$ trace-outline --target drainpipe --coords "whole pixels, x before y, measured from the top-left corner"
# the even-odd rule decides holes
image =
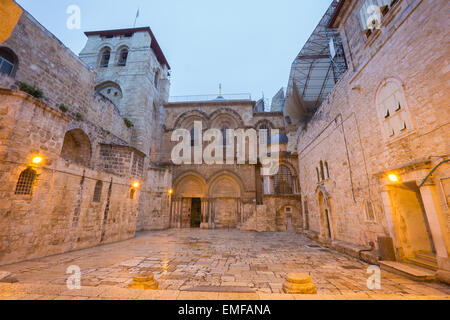
[[[367,261],[362,258],[362,253],[365,252],[373,252],[375,250],[375,246],[374,242],[369,242],[369,247],[370,245],[371,249],[365,249],[358,251],[358,255],[359,259],[365,262],[369,263],[371,263]]]
[[[425,178],[421,184],[419,186],[419,190],[426,182],[434,173],[440,166],[446,163],[450,162],[450,159],[448,159],[441,162],[433,168],[430,172]]]

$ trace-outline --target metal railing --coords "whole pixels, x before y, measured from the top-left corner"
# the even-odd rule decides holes
[[[225,94],[219,95],[215,94],[205,95],[199,95],[177,96],[173,96],[169,98],[169,102],[203,102],[210,101],[233,100],[251,100],[251,94],[249,93],[243,93],[239,94]]]

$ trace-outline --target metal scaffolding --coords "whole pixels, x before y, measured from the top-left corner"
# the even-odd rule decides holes
[[[335,0],[331,5],[294,61],[292,66],[288,89],[288,96],[297,95],[293,91],[297,88],[299,96],[302,98],[304,106],[308,111],[312,111],[319,107],[323,101],[332,90],[337,82],[347,70],[347,66],[340,36],[337,30],[328,28],[327,26],[339,2]]]

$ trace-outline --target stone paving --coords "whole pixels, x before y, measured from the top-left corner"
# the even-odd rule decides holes
[[[11,265],[1,266],[0,270],[12,272],[20,282],[16,284],[0,284],[0,299],[97,299],[224,299],[311,299],[346,299],[350,297],[361,299],[412,298],[432,298],[449,299],[450,287],[439,283],[421,283],[382,271],[381,290],[371,290],[367,288],[367,264],[318,245],[302,235],[291,233],[257,233],[234,230],[169,230],[165,231],[139,233],[136,238],[126,241]],[[310,297],[284,295],[281,290],[286,274],[292,272],[309,273],[318,290],[318,296]],[[158,292],[126,289],[136,274],[153,272],[160,285]],[[81,290],[68,290],[65,285],[68,277],[65,270],[74,264],[82,269]]]

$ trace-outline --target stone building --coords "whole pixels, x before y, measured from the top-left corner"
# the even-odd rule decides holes
[[[449,58],[448,35],[450,6],[448,1],[390,0],[373,1],[369,0],[351,1],[334,2],[293,65],[288,91],[285,114],[290,122],[298,124],[297,145],[301,189],[306,232],[333,246],[356,246],[369,248],[372,242],[377,246],[383,259],[392,261],[381,264],[386,268],[403,272],[405,264],[436,270],[439,278],[448,282],[450,278],[449,197],[450,190],[448,157],[449,151]],[[337,77],[330,76],[330,72],[343,61],[345,68]],[[369,15],[368,7],[375,4],[381,9],[378,16]],[[315,75],[316,85],[309,85],[308,76]],[[316,64],[304,63],[311,58]]]
[[[272,177],[263,178],[260,164],[251,164],[247,155],[245,164],[216,164],[212,165],[198,164],[190,164],[174,165],[171,158],[171,152],[177,143],[172,141],[173,130],[183,128],[190,132],[193,148],[200,144],[196,139],[195,122],[202,123],[202,134],[209,129],[217,129],[222,131],[224,138],[228,129],[255,129],[258,133],[260,129],[270,130],[277,129],[281,134],[280,144],[284,146],[287,142],[284,127],[283,113],[279,112],[266,112],[259,110],[255,102],[248,98],[228,98],[221,95],[204,98],[200,101],[184,101],[165,104],[163,143],[163,163],[171,168],[174,192],[170,217],[171,227],[186,228],[192,227],[213,228],[239,228],[244,230],[279,231],[294,230],[302,225],[299,196],[297,160],[294,152],[288,152],[285,145],[282,154],[279,173]],[[202,143],[203,149],[208,144]],[[250,151],[247,143],[246,152]],[[227,143],[225,138],[224,147]]]
[[[169,88],[168,74],[169,66],[150,28],[93,32],[88,34],[88,42],[79,59],[30,15],[24,11],[7,40],[0,45],[0,224],[0,264],[50,255],[134,237],[136,230],[143,229],[157,216],[162,216],[170,207],[168,192],[172,177],[167,169],[156,167],[162,121],[163,104],[167,101]],[[163,220],[154,224],[165,228]]]

